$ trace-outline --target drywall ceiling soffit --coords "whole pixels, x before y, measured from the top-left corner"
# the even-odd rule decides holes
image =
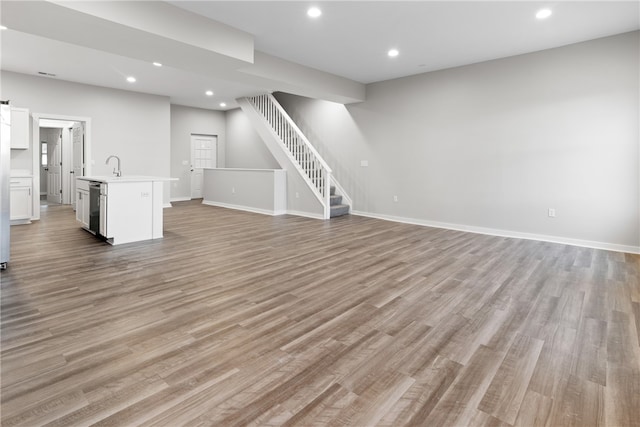
[[[205,74],[192,72],[166,65],[158,68],[147,61],[138,60],[73,44],[21,32],[12,30],[0,32],[1,53],[0,57],[1,69],[29,75],[37,75],[41,72],[51,72],[57,76],[46,78],[169,97],[169,103],[213,110],[237,108],[234,99],[241,95],[247,96],[260,94],[266,92],[263,87],[242,84]],[[128,76],[134,76],[139,80],[134,84],[130,84],[124,78]],[[210,97],[205,95],[205,90],[214,90],[215,96]],[[221,102],[226,103],[226,107],[219,107]]]
[[[268,91],[282,91],[344,103],[364,101],[365,88],[363,84],[254,51],[252,35],[163,2],[118,2],[98,1],[92,2],[6,1],[2,2],[2,22],[13,31],[103,52],[120,64],[113,54],[147,64],[159,60],[166,66],[184,73],[177,79],[165,82],[164,86],[170,85],[179,86],[179,81],[186,81],[196,76],[234,83],[237,90],[231,96],[235,98]],[[162,85],[144,90],[145,92],[170,96],[170,90]],[[15,64],[10,68],[5,68],[3,60],[3,69],[20,72],[27,64]],[[186,97],[178,101],[172,95],[172,102],[193,105]],[[71,80],[91,84],[100,83],[80,77]],[[19,40],[19,35],[3,38]],[[66,45],[68,51],[80,51]],[[5,51],[12,50],[10,44]],[[140,64],[129,64],[132,68]],[[139,85],[136,91],[143,91]],[[260,60],[254,62],[256,55]]]
[[[364,101],[366,96],[366,85],[346,78],[321,71],[256,51],[253,65],[237,70],[244,75],[243,81],[247,83],[260,81],[264,86],[271,88],[270,92],[280,91],[307,97],[322,99],[343,104],[355,103]]]
[[[249,63],[253,62],[254,44],[253,35],[216,21],[160,1],[62,1],[50,0],[51,3],[127,27],[135,29],[164,38],[177,41]]]
[[[2,21],[4,25],[14,30],[149,62],[162,58],[165,64],[196,72],[212,72],[218,69],[233,69],[253,63],[253,39],[249,34],[234,31],[227,31],[227,26],[216,28],[217,22],[202,18],[210,22],[213,29],[208,35],[213,36],[223,33],[225,38],[240,46],[232,52],[211,45],[204,47],[207,34],[183,34],[175,30],[161,34],[158,28],[153,28],[149,25],[130,26],[131,21],[148,22],[142,17],[152,13],[154,6],[164,6],[183,12],[178,8],[159,2],[86,2],[2,1]],[[191,24],[190,18],[195,17],[198,24],[193,27],[202,27],[201,17],[192,13],[178,13],[187,25]],[[127,5],[138,4],[134,15],[122,20]],[[163,8],[155,13],[155,18],[172,13],[167,8]]]

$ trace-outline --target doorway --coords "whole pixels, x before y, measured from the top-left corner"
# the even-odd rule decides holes
[[[40,159],[40,202],[41,206],[61,204],[75,204],[75,176],[82,176],[84,171],[84,122],[63,120],[39,119]]]
[[[203,183],[204,169],[217,167],[217,136],[211,135],[207,135],[191,134],[191,199],[203,198]]]
[[[40,203],[46,205],[50,204],[70,205],[75,209],[75,176],[91,175],[91,118],[87,117],[38,113],[34,112],[32,116],[32,141],[31,145],[33,156],[33,194],[45,193],[43,197],[33,197],[33,219],[40,220]],[[50,146],[48,133],[54,134],[53,143]],[[52,146],[59,145],[59,151]],[[59,137],[55,137],[57,131]]]

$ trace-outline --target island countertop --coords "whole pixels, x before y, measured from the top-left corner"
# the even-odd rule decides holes
[[[106,183],[131,182],[143,182],[176,181],[179,179],[177,178],[166,177],[148,176],[126,175],[121,177],[113,176],[87,176],[77,177],[77,179],[81,180],[97,182]]]

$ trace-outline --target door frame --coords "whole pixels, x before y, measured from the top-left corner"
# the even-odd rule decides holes
[[[91,169],[92,165],[91,158],[91,118],[83,116],[75,116],[33,112],[31,115],[32,136],[31,141],[31,147],[33,154],[32,172],[33,174],[33,184],[32,194],[39,194],[40,190],[40,146],[40,127],[39,125],[40,119],[46,119],[66,121],[81,122],[85,122],[85,137],[84,146],[85,168],[85,176],[91,175]],[[33,215],[32,220],[40,220],[40,202],[39,197],[33,197]],[[37,189],[37,193],[33,192]],[[73,205],[73,197],[71,200]]]

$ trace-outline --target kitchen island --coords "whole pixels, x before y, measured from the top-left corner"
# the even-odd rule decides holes
[[[85,176],[76,178],[76,218],[84,229],[104,239],[109,243],[113,245],[160,238],[163,238],[163,182],[177,180],[176,178],[170,178],[147,176]]]

